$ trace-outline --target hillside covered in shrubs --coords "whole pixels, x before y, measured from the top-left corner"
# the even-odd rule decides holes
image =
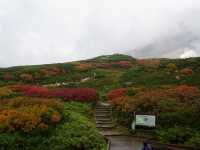
[[[154,139],[164,143],[184,145],[194,147],[200,146],[200,83],[200,58],[176,59],[136,59],[126,55],[116,54],[114,55],[100,56],[92,59],[80,61],[56,64],[29,66],[23,66],[0,69],[0,147],[7,149],[34,149],[37,144],[37,149],[45,150],[50,147],[54,149],[87,150],[103,150],[105,147],[105,140],[95,128],[93,117],[95,103],[100,100],[109,102],[113,108],[113,116],[117,123],[129,128],[133,119],[132,112],[140,112],[152,114],[156,114],[157,118],[157,127],[154,131]]]

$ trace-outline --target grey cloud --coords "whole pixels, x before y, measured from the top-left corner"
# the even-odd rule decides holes
[[[16,65],[35,64],[59,62],[82,59],[104,54],[119,53],[126,53],[131,54],[136,57],[180,57],[189,54],[193,51],[196,57],[200,55],[199,43],[200,35],[200,23],[199,19],[200,7],[200,1],[196,0],[167,0],[169,1],[159,0],[150,1],[142,0],[103,0],[99,1],[95,0],[56,0],[0,0],[0,67]],[[138,49],[136,52],[134,49]]]

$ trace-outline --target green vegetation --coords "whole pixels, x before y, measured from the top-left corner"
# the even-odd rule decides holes
[[[49,150],[47,149],[54,150],[68,149],[71,150],[105,150],[106,144],[104,138],[100,135],[91,119],[93,115],[92,108],[90,104],[85,104],[77,102],[65,102],[64,107],[63,115],[63,119],[61,123],[55,126],[50,127],[49,129],[42,132],[37,132],[25,133],[17,131],[18,132],[9,132],[0,134],[0,146],[2,150],[11,150],[9,149],[16,150],[20,149],[27,150]]]
[[[54,89],[59,87],[61,95],[62,88],[92,88],[97,90],[100,96],[101,100],[108,100],[114,107],[113,115],[116,121],[123,126],[130,127],[132,119],[132,115],[134,111],[157,114],[158,118],[158,127],[155,133],[154,138],[164,143],[178,144],[195,147],[200,146],[200,120],[199,122],[200,106],[200,58],[178,59],[135,59],[130,56],[118,54],[101,56],[92,59],[81,61],[65,63],[44,65],[26,66],[15,67],[0,69],[0,97],[2,102],[8,99],[15,99],[15,97],[23,95],[23,93],[14,92],[9,88],[14,85],[30,84],[39,86],[41,91],[32,91],[33,97],[35,93],[39,95],[43,92],[44,97],[46,90],[40,86],[43,86]],[[93,121],[93,104],[89,103],[69,102],[65,102],[61,120],[57,125],[49,125],[48,130],[39,135],[23,133],[18,131],[5,133],[0,133],[0,143],[4,149],[14,149],[15,147],[23,149],[65,149],[76,150],[85,149],[100,150],[104,148],[105,144],[104,140],[95,128]],[[46,96],[47,99],[51,96]],[[83,91],[83,98],[85,95]],[[67,95],[70,96],[69,92]]]

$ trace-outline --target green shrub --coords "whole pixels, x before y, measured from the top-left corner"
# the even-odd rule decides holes
[[[190,139],[188,140],[190,141],[185,142],[186,147],[187,146],[194,147],[195,148],[200,147],[200,133],[196,133],[195,136],[194,136]]]
[[[192,138],[193,134],[192,130],[188,128],[176,127],[172,128],[164,129],[161,129],[156,132],[157,134],[157,138],[160,142],[174,144],[183,144],[187,141]]]
[[[72,112],[71,112],[69,116],[70,116],[70,120],[57,128],[56,127],[55,134],[49,139],[50,143],[50,147],[55,150],[65,149],[74,150],[100,150],[104,148],[105,146],[105,141],[104,139],[99,133],[95,127],[89,120],[78,113]]]
[[[126,127],[130,128],[131,126],[130,127],[132,120],[133,122],[133,118],[131,114],[127,112],[117,111],[119,110],[114,109],[112,114],[115,121],[122,125],[126,126]]]
[[[92,109],[91,104],[84,104],[77,102],[65,102],[65,107],[63,115],[63,119],[62,123],[58,124],[57,126],[53,127],[45,134],[28,134],[20,132],[8,133],[0,133],[0,149],[3,150],[60,150],[65,150],[63,149],[70,150],[105,150],[106,144],[105,140],[95,127],[94,123],[89,119],[92,114]]]

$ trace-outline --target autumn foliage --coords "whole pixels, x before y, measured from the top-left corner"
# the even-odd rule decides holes
[[[184,76],[192,75],[193,74],[193,70],[189,68],[185,68],[181,70],[180,69],[180,73],[183,77]]]
[[[36,97],[56,98],[62,98],[66,100],[71,100],[87,102],[88,101],[94,101],[98,100],[98,94],[96,90],[91,88],[58,88],[50,89],[38,86],[30,85],[17,85],[19,86],[14,86],[11,88],[15,91],[21,92],[27,96]]]
[[[158,59],[140,59],[136,61],[138,62],[137,63],[140,65],[143,65],[149,67],[158,67],[160,64],[160,60]]]
[[[139,110],[137,111],[156,112],[159,110],[159,105],[162,101],[166,101],[170,100],[174,101],[177,105],[183,103],[190,104],[192,100],[194,100],[200,93],[199,89],[197,87],[185,85],[179,85],[181,86],[164,87],[166,88],[156,89],[147,89],[137,90],[135,95],[131,96],[127,95],[127,90],[129,89],[123,89],[125,88],[113,90],[108,93],[107,97],[110,103],[119,110],[129,112]]]
[[[30,86],[27,90],[21,91],[24,92],[25,95],[27,96],[42,97],[48,97],[49,91],[47,88],[36,86]]]
[[[33,81],[34,78],[33,77],[31,74],[21,74],[20,77],[23,81],[28,81],[26,82],[30,81],[28,82]]]
[[[108,100],[112,100],[111,101],[115,99],[116,98],[118,98],[124,96],[127,91],[127,89],[125,88],[118,88],[120,89],[115,89],[110,91],[107,95]]]
[[[41,75],[46,77],[59,75],[61,73],[61,69],[60,69],[57,67],[50,67],[48,68],[44,68],[40,70],[40,73]]]
[[[0,97],[3,97],[8,96],[13,93],[12,90],[7,87],[1,87],[0,90]]]
[[[176,64],[172,63],[168,63],[170,64],[166,64],[168,65],[166,66],[169,72],[173,72],[177,71],[178,68],[177,68]]]
[[[9,81],[13,79],[15,77],[10,73],[6,73],[3,75],[3,79],[6,81]]]
[[[178,86],[173,89],[175,93],[180,99],[180,100],[185,101],[190,100],[196,97],[197,97],[197,96],[199,93],[199,89],[197,87],[193,86],[181,85],[182,86]]]
[[[52,125],[56,124],[60,122],[62,118],[63,104],[57,100],[51,99],[29,98],[31,97],[20,97],[16,98],[7,100],[1,100],[0,103],[1,104],[0,109],[0,132],[12,132],[19,131],[23,132],[28,133],[35,131],[47,130],[50,125]]]
[[[64,98],[65,100],[69,100],[84,101],[82,102],[87,101],[96,101],[98,99],[98,95],[96,90],[89,88],[56,88],[58,89],[53,89],[49,91],[49,95],[47,96],[53,97],[57,97]]]
[[[98,65],[97,67],[104,68],[105,69],[118,68],[127,69],[131,67],[132,65],[133,64],[129,61],[120,61],[116,62],[104,63]]]
[[[86,71],[92,68],[93,67],[92,64],[86,63],[81,63],[76,65],[76,69],[80,71]]]

